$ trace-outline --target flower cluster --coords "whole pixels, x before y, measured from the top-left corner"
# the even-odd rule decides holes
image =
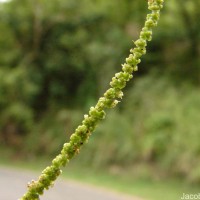
[[[110,83],[111,88],[106,91],[103,96],[98,101],[95,107],[90,107],[89,114],[85,115],[81,125],[77,128],[73,134],[71,135],[69,143],[64,144],[60,154],[52,161],[52,165],[43,170],[42,174],[37,181],[32,181],[28,185],[28,190],[26,194],[20,200],[38,200],[39,196],[43,194],[44,189],[49,189],[49,188],[60,174],[61,172],[61,167],[64,167],[74,155],[78,154],[82,145],[87,142],[91,133],[93,132],[99,121],[105,118],[106,113],[105,112],[105,108],[114,108],[120,101],[118,100],[122,99],[123,95],[122,89],[126,86],[126,84],[133,76],[133,72],[138,70],[138,65],[141,61],[140,59],[146,52],[147,41],[151,41],[152,37],[152,30],[157,24],[159,17],[161,8],[163,7],[164,0],[148,0],[148,9],[152,11],[147,16],[144,27],[141,32],[138,40],[134,42],[136,47],[130,50],[130,55],[126,58],[126,62],[122,66],[122,71],[115,74]]]

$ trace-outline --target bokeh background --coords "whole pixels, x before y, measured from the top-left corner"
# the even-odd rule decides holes
[[[120,70],[121,66],[133,45],[132,40],[136,40],[143,25],[147,11],[147,2],[139,0],[42,0],[12,0],[0,4],[0,149],[2,158],[32,162],[40,158],[51,159],[59,152],[64,142],[68,140],[72,132],[82,120],[83,116],[109,86],[109,82],[114,73]],[[119,176],[128,173],[140,178],[148,177],[153,180],[179,179],[188,184],[200,184],[200,59],[200,0],[167,0],[158,27],[154,30],[153,40],[148,46],[148,52],[139,66],[139,70],[132,81],[125,90],[125,96],[118,108],[108,112],[106,120],[99,126],[79,156],[74,159],[73,165],[106,170]]]

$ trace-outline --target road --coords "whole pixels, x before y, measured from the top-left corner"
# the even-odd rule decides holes
[[[100,189],[90,185],[77,182],[73,181],[67,181],[62,179],[58,179],[53,187],[49,191],[45,191],[44,195],[39,200],[141,200],[141,199],[134,197],[127,196],[107,190],[103,189]],[[37,178],[38,174],[29,171],[19,170],[9,168],[5,167],[0,167],[0,200],[15,200],[19,199],[26,190],[26,184],[31,180]]]

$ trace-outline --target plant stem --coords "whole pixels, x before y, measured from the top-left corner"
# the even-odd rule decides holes
[[[69,142],[64,144],[60,154],[54,159],[53,158],[52,164],[43,170],[42,173],[37,181],[31,181],[28,185],[28,190],[20,200],[38,200],[40,195],[43,195],[44,189],[48,189],[54,182],[61,173],[61,167],[64,167],[74,155],[78,154],[82,145],[88,141],[89,137],[96,127],[99,122],[104,119],[106,114],[105,109],[109,108],[113,108],[119,103],[123,96],[122,89],[127,85],[125,84],[133,78],[133,72],[138,70],[138,65],[141,61],[140,59],[146,52],[147,41],[151,41],[152,37],[152,30],[157,24],[160,15],[160,11],[163,6],[164,0],[148,0],[148,9],[152,11],[147,16],[144,27],[143,27],[138,40],[134,42],[135,48],[131,49],[129,55],[126,59],[126,62],[122,66],[122,70],[113,77],[110,83],[111,88],[107,90],[101,98],[100,98],[95,106],[90,108],[89,114],[85,115],[81,125],[79,126],[71,136]]]

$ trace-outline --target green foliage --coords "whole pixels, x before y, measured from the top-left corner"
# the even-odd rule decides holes
[[[7,145],[17,147],[20,153],[26,157],[45,154],[56,155],[63,142],[81,121],[80,117],[108,87],[110,78],[122,62],[130,46],[130,40],[138,37],[141,24],[144,20],[146,2],[139,0],[132,1],[128,0],[121,1],[117,0],[84,0],[80,2],[69,0],[34,0],[13,0],[8,3],[0,5],[0,127],[0,142]],[[90,163],[96,167],[109,167],[115,165],[124,166],[134,166],[142,162],[148,169],[152,166],[157,170],[150,173],[154,176],[163,170],[165,175],[179,175],[190,181],[199,182],[198,156],[199,152],[198,137],[199,127],[198,106],[199,98],[198,94],[200,57],[199,52],[199,37],[200,33],[199,18],[199,0],[186,0],[183,5],[181,0],[168,0],[163,11],[162,20],[155,33],[155,41],[148,46],[149,53],[144,57],[139,73],[140,77],[136,79],[136,85],[128,84],[126,92],[130,96],[118,111],[112,112],[105,123],[101,125],[80,157],[80,163]],[[126,83],[118,81],[122,74],[117,74],[113,81],[112,85],[121,88]],[[129,73],[130,68],[125,64],[122,69]],[[146,44],[139,40],[135,43],[139,46]],[[139,54],[145,52],[140,49],[132,52]],[[108,149],[109,153],[102,153],[102,149]],[[117,102],[110,102],[113,107]],[[125,145],[118,145],[122,140]],[[134,62],[131,56],[129,62]],[[156,74],[150,73],[156,70]],[[113,96],[112,92],[108,95]]]
[[[33,110],[29,106],[32,99],[37,89],[29,81],[23,68],[16,68],[11,70],[5,69],[0,69],[0,107],[1,113],[0,117],[1,125],[0,123],[1,140],[8,145],[11,145],[19,147],[23,144],[22,143],[23,137],[30,131],[33,124]]]
[[[23,143],[24,135],[25,135],[29,132],[30,132],[33,125],[33,119],[32,110],[28,109],[30,108],[20,103],[15,103],[8,107],[5,107],[2,111],[0,119],[1,121],[0,128],[0,132],[2,133],[0,137],[0,141],[1,141],[7,145],[20,148]]]
[[[104,65],[104,70],[111,66],[110,75],[114,66],[119,63],[119,59],[116,59],[116,55],[121,53],[119,44],[127,45],[129,41],[125,39],[121,40],[126,34],[119,24],[113,24],[113,19],[106,11],[110,5],[104,1],[98,7],[96,3],[90,1],[76,2],[68,0],[53,1],[50,3],[44,0],[34,2],[34,4],[28,0],[24,0],[19,3],[14,0],[5,6],[1,16],[2,20],[1,25],[3,29],[8,35],[3,35],[1,43],[5,43],[1,53],[2,57],[1,61],[3,66],[7,66],[8,68],[22,66],[28,75],[31,82],[38,87],[37,94],[33,100],[33,106],[37,112],[44,110],[51,104],[58,104],[62,105],[75,106],[79,105],[83,106],[90,100],[98,95],[97,83],[99,82],[100,91],[105,88],[102,80],[97,79],[99,73],[104,73],[98,70]],[[114,30],[110,32],[106,32],[108,28]],[[79,97],[84,95],[84,99]],[[9,55],[8,59],[5,55]]]
[[[173,177],[177,176],[183,178],[189,182],[200,183],[199,163],[200,161],[198,156],[200,148],[199,143],[200,136],[199,135],[200,129],[199,120],[200,104],[199,106],[200,96],[197,88],[184,84],[180,86],[172,82],[170,77],[163,77],[159,79],[155,73],[137,80],[136,79],[134,87],[127,92],[127,97],[121,109],[113,111],[107,116],[107,120],[100,125],[91,139],[86,148],[83,149],[82,156],[76,162],[79,164],[85,164],[90,163],[91,166],[102,168],[111,168],[116,166],[120,169],[124,168],[138,172],[137,175],[144,176],[144,173],[153,178]],[[140,171],[137,170],[139,165]]]
[[[131,130],[132,128],[130,121],[127,117],[123,116],[117,111],[111,111],[107,117],[107,120],[100,125],[95,132],[95,134],[91,137],[90,141],[87,145],[83,150],[82,155],[76,162],[88,165],[89,162],[91,166],[101,168],[116,166],[125,166],[133,163],[135,158],[135,152],[133,151],[132,132]]]
[[[132,121],[132,133],[134,136],[133,149],[136,148],[137,156],[141,162],[147,162],[150,166],[151,164],[159,166],[163,170],[168,171],[169,174],[177,174],[185,177],[190,181],[199,182],[200,178],[199,167],[199,161],[198,155],[200,148],[198,142],[200,138],[199,137],[200,126],[198,125],[200,108],[199,104],[200,96],[197,87],[196,89],[186,85],[178,86],[172,83],[169,78],[156,78],[152,77],[147,77],[137,81],[135,87],[129,91],[128,97],[125,101],[125,106],[123,115],[127,115]]]
[[[38,156],[38,157],[46,155],[53,157],[58,154],[63,145],[63,141],[68,140],[69,139],[71,134],[77,125],[78,124],[80,123],[82,114],[83,113],[78,110],[69,110],[63,109],[56,112],[55,111],[47,112],[45,116],[43,118],[37,125],[37,126],[32,127],[30,134],[29,134],[24,138],[25,142],[23,149],[24,153],[24,157],[28,158],[26,159],[30,159],[33,157]]]

